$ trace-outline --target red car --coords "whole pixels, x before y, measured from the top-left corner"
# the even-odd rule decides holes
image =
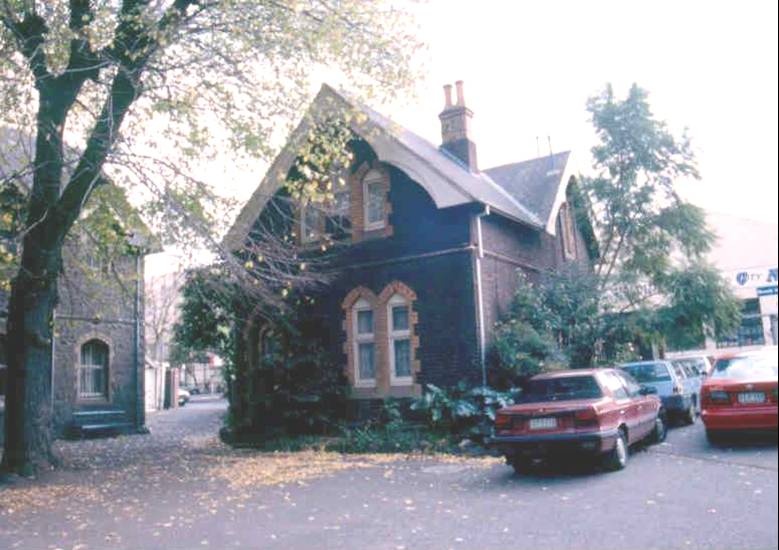
[[[530,379],[520,403],[497,411],[491,444],[498,448],[518,473],[523,471],[537,459],[567,458],[586,456],[602,458],[609,469],[618,470],[626,467],[629,446],[647,438],[658,442],[664,440],[666,432],[665,414],[655,389],[639,385],[630,375],[616,369],[582,369],[538,375]]]
[[[702,417],[709,440],[715,442],[720,440],[721,436],[747,430],[777,431],[777,349],[739,354],[719,358],[715,364],[711,374],[704,382],[701,393]]]

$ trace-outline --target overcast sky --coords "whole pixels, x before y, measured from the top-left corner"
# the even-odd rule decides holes
[[[739,2],[677,1],[433,0],[418,7],[421,38],[428,43],[426,80],[417,84],[416,97],[405,105],[390,107],[388,115],[437,144],[441,141],[437,115],[443,107],[442,84],[464,80],[466,104],[474,111],[474,132],[480,167],[485,168],[536,156],[538,135],[542,155],[548,151],[547,135],[554,151],[573,150],[578,156],[580,170],[590,168],[589,151],[594,139],[584,102],[610,82],[621,96],[634,81],[649,91],[654,113],[678,131],[688,126],[697,154],[703,181],[682,187],[689,199],[712,210],[777,222],[777,1],[747,0]]]
[[[474,111],[474,135],[481,169],[526,159],[549,152],[548,135],[553,151],[573,150],[579,171],[588,171],[594,137],[585,107],[587,98],[599,92],[610,81],[622,97],[633,81],[649,91],[654,113],[678,132],[687,126],[696,150],[703,181],[680,185],[688,199],[714,212],[777,223],[777,0],[744,0],[740,2],[686,1],[438,0],[416,6],[420,37],[429,47],[419,55],[425,62],[424,80],[417,83],[414,95],[379,110],[437,145],[441,142],[438,114],[443,108],[443,84],[464,80],[466,104]],[[229,160],[209,167],[216,174],[232,174],[221,186],[243,204],[262,179],[255,169],[243,170]]]

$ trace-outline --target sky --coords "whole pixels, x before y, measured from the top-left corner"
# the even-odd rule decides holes
[[[436,144],[440,143],[440,126],[436,115],[443,109],[443,84],[463,79],[466,103],[474,112],[474,133],[480,167],[485,168],[530,158],[550,151],[572,150],[583,173],[591,168],[590,149],[596,140],[584,104],[610,82],[621,97],[634,81],[647,91],[655,115],[679,134],[686,126],[695,148],[702,180],[682,183],[681,190],[689,200],[712,211],[777,223],[777,1],[699,2],[560,1],[434,0],[417,8],[420,37],[428,43],[425,79],[416,85],[416,98],[390,106],[389,116]]]
[[[778,181],[777,0],[643,2],[592,0],[585,1],[539,0],[432,0],[414,5],[420,39],[428,46],[417,53],[425,69],[412,91],[391,104],[373,107],[435,144],[440,144],[439,112],[443,109],[443,85],[463,79],[466,105],[474,112],[473,133],[481,169],[524,160],[550,151],[572,150],[578,171],[586,173],[591,169],[590,150],[596,140],[584,104],[610,82],[621,98],[633,82],[650,92],[649,100],[656,117],[667,122],[678,135],[686,126],[697,156],[702,180],[678,183],[682,196],[710,211],[777,224]],[[231,173],[230,193],[243,205],[262,179],[262,170],[232,166],[227,162],[210,167],[217,174]],[[313,83],[312,98],[321,83]]]

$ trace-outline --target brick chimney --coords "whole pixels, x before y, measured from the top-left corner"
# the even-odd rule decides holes
[[[455,83],[456,89],[456,103],[452,104],[452,85],[444,85],[445,103],[444,110],[438,115],[441,121],[442,137],[442,143],[441,147],[459,159],[473,172],[477,172],[478,168],[475,143],[470,138],[470,129],[473,113],[465,105],[462,80]]]

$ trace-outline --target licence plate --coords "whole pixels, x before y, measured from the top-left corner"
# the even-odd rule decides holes
[[[738,402],[742,404],[746,404],[763,403],[765,400],[765,394],[762,392],[743,392],[738,394]]]
[[[552,417],[544,417],[540,418],[531,418],[529,422],[529,427],[531,430],[542,429],[546,429],[553,428],[557,427],[557,422],[556,418]]]

